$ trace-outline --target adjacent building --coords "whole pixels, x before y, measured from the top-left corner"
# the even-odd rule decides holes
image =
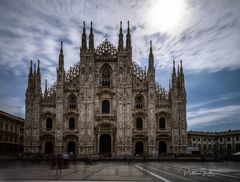
[[[193,147],[197,147],[199,149],[198,150],[194,152],[198,152],[203,155],[216,155],[224,157],[225,156],[230,156],[235,153],[240,152],[240,130],[233,130],[235,131],[228,130],[230,131],[220,132],[209,132],[189,131],[188,134],[188,142],[189,146]]]
[[[40,60],[33,68],[31,63],[28,79],[28,86],[26,92],[26,114],[24,138],[24,152],[29,153],[57,153],[72,152],[79,156],[103,155],[118,158],[138,156],[151,156],[156,153],[160,155],[164,153],[170,154],[186,153],[187,143],[186,95],[182,62],[175,69],[175,62],[173,62],[172,77],[170,82],[168,91],[155,81],[155,68],[152,44],[150,41],[148,64],[148,68],[144,69],[134,62],[132,56],[132,43],[129,22],[126,32],[126,37],[124,38],[121,22],[118,34],[118,44],[116,47],[107,39],[95,48],[93,28],[91,23],[89,36],[87,36],[84,22],[83,27],[79,61],[67,71],[65,71],[64,64],[64,56],[63,45],[61,44],[58,63],[56,83],[49,88],[46,81],[45,89],[42,93],[41,84]]]
[[[3,156],[10,155],[14,155],[19,153],[23,153],[23,145],[24,125],[24,119],[15,116],[4,112],[2,111],[0,111],[0,155],[5,155]]]

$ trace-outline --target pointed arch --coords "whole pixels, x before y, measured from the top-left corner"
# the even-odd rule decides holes
[[[104,64],[101,69],[101,85],[103,86],[107,86],[108,88],[111,84],[111,68],[108,64]]]
[[[73,94],[71,94],[68,98],[68,105],[70,109],[76,109],[77,107],[77,97]]]
[[[135,106],[136,108],[140,108],[140,109],[144,108],[144,99],[143,95],[139,94],[137,96],[136,94],[135,101]]]

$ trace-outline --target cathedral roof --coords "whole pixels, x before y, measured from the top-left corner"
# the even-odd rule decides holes
[[[104,57],[108,56],[115,57],[117,53],[117,49],[116,48],[109,40],[106,39],[96,48],[95,53],[96,55],[100,57]]]

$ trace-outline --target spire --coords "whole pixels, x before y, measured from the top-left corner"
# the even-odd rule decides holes
[[[34,64],[34,68],[33,77],[33,89],[35,89],[36,85],[36,64]]]
[[[126,39],[126,48],[129,50],[131,50],[131,37],[129,25],[129,21],[128,20],[128,25]]]
[[[169,79],[169,92],[171,88],[171,79]]]
[[[150,48],[149,59],[152,59],[153,61],[153,57],[152,46],[152,41],[150,41]]]
[[[178,66],[178,77],[180,75],[179,72],[179,63]]]
[[[38,60],[37,75],[40,75],[40,60]]]
[[[175,67],[175,60],[173,60],[173,74],[176,74]]]
[[[28,86],[27,90],[29,91],[32,90],[33,86],[33,80],[34,82],[33,77],[32,64],[32,59],[30,62],[30,66],[28,78]]]
[[[149,54],[148,67],[148,71],[149,85],[153,86],[155,81],[155,74],[154,63],[154,59],[152,51],[152,41],[150,41],[150,49]]]
[[[36,64],[34,64],[34,78],[36,75]]]
[[[29,75],[32,75],[33,74],[32,69],[32,59],[30,62],[30,66]]]
[[[83,27],[82,40],[81,50],[86,50],[87,48],[86,36],[85,27],[85,21],[83,21]]]
[[[183,73],[182,60],[180,60],[180,73],[182,76]]]
[[[61,45],[60,54],[63,54],[63,42],[61,40]]]
[[[64,60],[63,47],[63,43],[61,40],[61,46],[59,56],[59,63],[57,69],[57,84],[59,81],[63,81],[64,79],[65,74],[64,67]]]
[[[172,88],[175,89],[176,89],[177,85],[176,73],[175,66],[175,60],[173,60],[173,66],[172,79]]]
[[[119,36],[118,47],[119,51],[122,51],[123,49],[123,39],[122,26],[122,21],[120,21],[120,29]]]
[[[40,60],[36,61],[38,62],[37,69],[37,73],[35,73],[35,90],[36,92],[34,93],[38,94],[42,94],[41,89],[41,81],[40,66]],[[36,69],[35,67],[34,69]],[[36,65],[35,66],[36,68]]]
[[[36,82],[38,85],[36,86],[41,87],[41,79],[40,66],[40,60],[36,61],[38,62],[37,71],[36,78]]]
[[[44,95],[46,98],[47,94],[47,78],[45,81],[45,90]]]
[[[92,50],[94,49],[94,38],[92,26],[92,20],[91,23],[90,31],[89,40],[89,49]]]
[[[59,68],[63,69],[64,67],[64,60],[63,47],[63,43],[61,40],[61,45],[59,57]]]
[[[153,70],[154,66],[154,59],[152,51],[152,41],[150,41],[150,46],[149,59],[149,69]]]
[[[183,72],[182,59],[180,62],[180,74],[178,78],[179,80],[180,94],[185,98],[186,97],[185,84],[184,73]]]

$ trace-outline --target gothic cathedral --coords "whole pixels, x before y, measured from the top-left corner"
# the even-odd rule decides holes
[[[40,61],[38,61],[38,65],[33,68],[31,63],[28,79],[28,86],[26,92],[26,116],[24,132],[24,153],[73,153],[80,158],[86,156],[96,155],[114,158],[132,158],[136,156],[150,157],[171,154],[186,153],[187,141],[186,102],[186,95],[182,62],[176,73],[174,60],[173,65],[172,77],[168,92],[155,82],[155,74],[154,57],[152,51],[152,44],[150,41],[150,47],[148,65],[148,69],[143,69],[132,60],[132,54],[131,35],[129,25],[129,21],[126,36],[126,45],[124,41],[122,27],[121,21],[117,48],[107,39],[95,48],[94,43],[94,36],[91,22],[90,33],[87,40],[84,23],[83,28],[80,52],[80,60],[66,72],[64,68],[64,56],[62,42],[59,57],[56,82],[49,88],[47,88],[47,80],[44,93],[42,93],[41,84]]]

